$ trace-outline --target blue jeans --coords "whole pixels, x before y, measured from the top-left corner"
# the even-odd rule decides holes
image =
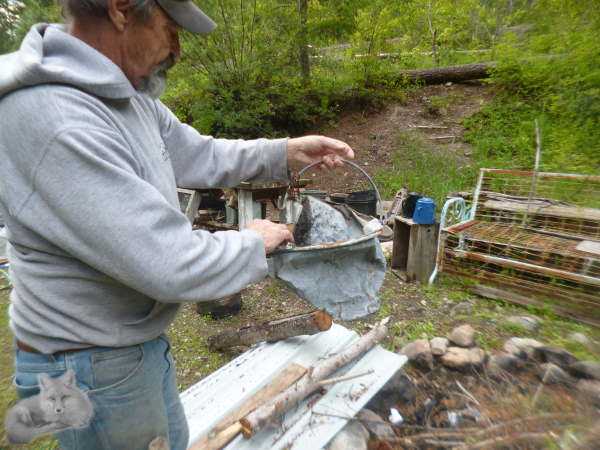
[[[39,393],[37,375],[44,372],[55,378],[70,368],[76,373],[77,387],[86,392],[94,408],[94,415],[89,426],[83,429],[70,429],[55,433],[63,449],[100,450],[146,450],[153,439],[160,436],[168,438],[170,450],[182,450],[188,447],[188,427],[177,388],[174,363],[167,338],[161,336],[142,344],[119,348],[97,347],[72,353],[49,355],[32,353],[17,349],[15,361],[15,385],[20,399]]]

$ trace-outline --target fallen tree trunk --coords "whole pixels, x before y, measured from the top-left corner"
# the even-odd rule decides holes
[[[439,84],[449,82],[458,82],[477,79],[488,78],[490,70],[494,68],[497,63],[491,62],[476,63],[424,69],[419,69],[394,72],[399,78],[404,78],[411,81],[419,81],[425,84]]]
[[[321,381],[369,350],[386,336],[388,331],[386,325],[390,318],[386,318],[375,326],[369,332],[343,351],[321,362],[317,365],[310,367],[307,373],[295,383],[268,403],[255,410],[240,420],[244,437],[249,438],[269,425],[286,411],[295,406],[310,395],[323,387]]]
[[[258,325],[226,330],[227,331],[208,338],[208,342],[211,349],[218,350],[241,345],[253,345],[261,341],[273,342],[295,336],[302,335],[311,335],[319,332],[328,330],[332,324],[332,318],[326,313],[322,311],[315,311],[310,313],[293,316],[263,323]]]

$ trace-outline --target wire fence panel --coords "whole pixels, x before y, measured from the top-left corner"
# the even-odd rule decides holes
[[[471,221],[446,230],[442,252],[440,256],[442,271],[515,291],[525,292],[553,308],[560,314],[565,312],[600,327],[600,177],[570,174],[481,169],[478,185],[471,202],[475,207],[470,217]]]

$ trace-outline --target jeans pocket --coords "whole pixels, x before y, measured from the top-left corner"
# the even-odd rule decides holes
[[[116,388],[131,379],[142,365],[144,360],[144,351],[142,345],[136,345],[130,347],[115,349],[94,353],[91,357],[91,365],[93,380],[93,384],[92,389],[88,392],[91,394]]]
[[[39,393],[38,375],[42,374],[46,374],[53,378],[62,375],[66,370],[66,366],[64,361],[56,361],[51,356],[17,350],[15,362],[15,374],[13,384],[20,399],[26,398]]]

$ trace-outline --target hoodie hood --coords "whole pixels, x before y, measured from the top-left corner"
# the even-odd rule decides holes
[[[135,90],[121,69],[107,57],[79,39],[67,33],[67,25],[36,24],[30,29],[18,51],[0,56],[0,97],[21,88],[43,84],[57,84],[70,85],[99,97],[115,99],[125,99],[136,95]]]

